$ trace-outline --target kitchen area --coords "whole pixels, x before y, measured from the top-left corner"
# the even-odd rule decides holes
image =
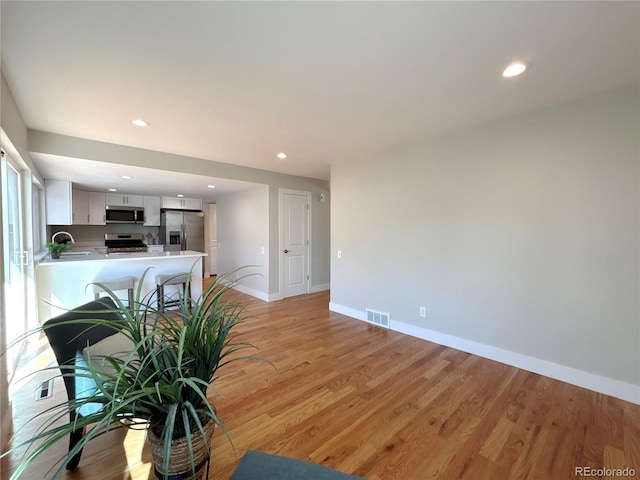
[[[206,262],[205,237],[207,227],[201,199],[192,198],[96,192],[74,188],[71,182],[52,180],[46,184],[46,203],[47,235],[51,242],[67,244],[70,248],[58,260],[45,255],[36,266],[36,282],[38,293],[38,317],[45,319],[93,299],[92,282],[130,277],[140,281],[145,271],[149,270],[143,279],[142,294],[153,294],[156,288],[156,276],[191,272],[191,294],[197,296],[202,292],[202,276],[209,275],[211,262]],[[127,299],[127,291],[117,293],[123,300]]]
[[[46,207],[47,229],[50,236],[61,230],[69,232],[74,238],[74,249],[83,248],[109,248],[127,247],[150,248],[154,251],[171,250],[195,250],[204,252],[205,229],[203,207],[203,200],[196,198],[192,198],[96,192],[74,188],[70,181],[46,180]],[[131,235],[130,240],[131,245],[124,245],[125,235]],[[122,245],[117,245],[117,240],[121,240]]]

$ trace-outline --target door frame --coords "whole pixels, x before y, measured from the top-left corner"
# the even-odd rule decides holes
[[[42,254],[46,240],[44,231],[45,215],[43,206],[44,202],[44,193],[39,192],[40,187],[35,186],[36,182],[40,185],[29,167],[11,144],[7,141],[0,146],[2,154],[2,172],[0,176],[3,184],[2,189],[9,169],[16,171],[19,177],[19,192],[18,199],[21,235],[22,279],[24,324],[22,325],[24,332],[35,328],[46,319],[38,319],[37,306],[38,302],[35,289],[35,269],[34,258],[36,253],[34,249],[38,248],[38,255]],[[5,268],[11,259],[7,257],[7,248],[4,237],[4,223],[8,220],[4,217],[7,213],[4,203],[0,211],[0,241],[3,245],[0,249],[0,257],[2,261],[2,269],[0,273],[0,290],[2,290],[3,300],[0,304],[3,310],[0,320],[5,334],[6,311],[7,305],[6,300],[5,283],[7,279],[5,275]],[[39,226],[33,225],[35,204],[34,192],[38,191],[39,209]],[[39,242],[35,242],[34,235],[39,236]],[[6,335],[3,335],[1,340],[6,341]]]
[[[308,208],[307,209],[307,235],[308,243],[306,251],[307,261],[307,269],[308,277],[306,281],[306,294],[310,294],[310,287],[312,275],[311,262],[313,245],[312,238],[312,195],[310,191],[305,191],[281,188],[278,188],[278,252],[279,274],[279,299],[285,299],[284,280],[284,265],[285,259],[284,255],[283,228],[283,199],[285,194],[293,194],[306,196]]]

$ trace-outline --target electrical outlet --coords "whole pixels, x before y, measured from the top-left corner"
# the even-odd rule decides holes
[[[426,306],[420,306],[419,309],[419,313],[420,317],[425,318],[427,317],[427,311]]]

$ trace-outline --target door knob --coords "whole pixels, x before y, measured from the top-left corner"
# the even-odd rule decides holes
[[[284,252],[285,254],[291,252],[291,250],[285,249]]]

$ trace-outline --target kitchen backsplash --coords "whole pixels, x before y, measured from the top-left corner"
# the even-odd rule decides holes
[[[130,233],[143,234],[145,243],[150,244],[157,244],[159,239],[159,227],[152,227],[134,224],[110,224],[96,226],[92,225],[64,226],[51,225],[47,226],[47,236],[48,241],[54,233],[60,231],[65,231],[69,233],[73,236],[76,243],[91,245],[104,245],[104,235],[107,233]]]

